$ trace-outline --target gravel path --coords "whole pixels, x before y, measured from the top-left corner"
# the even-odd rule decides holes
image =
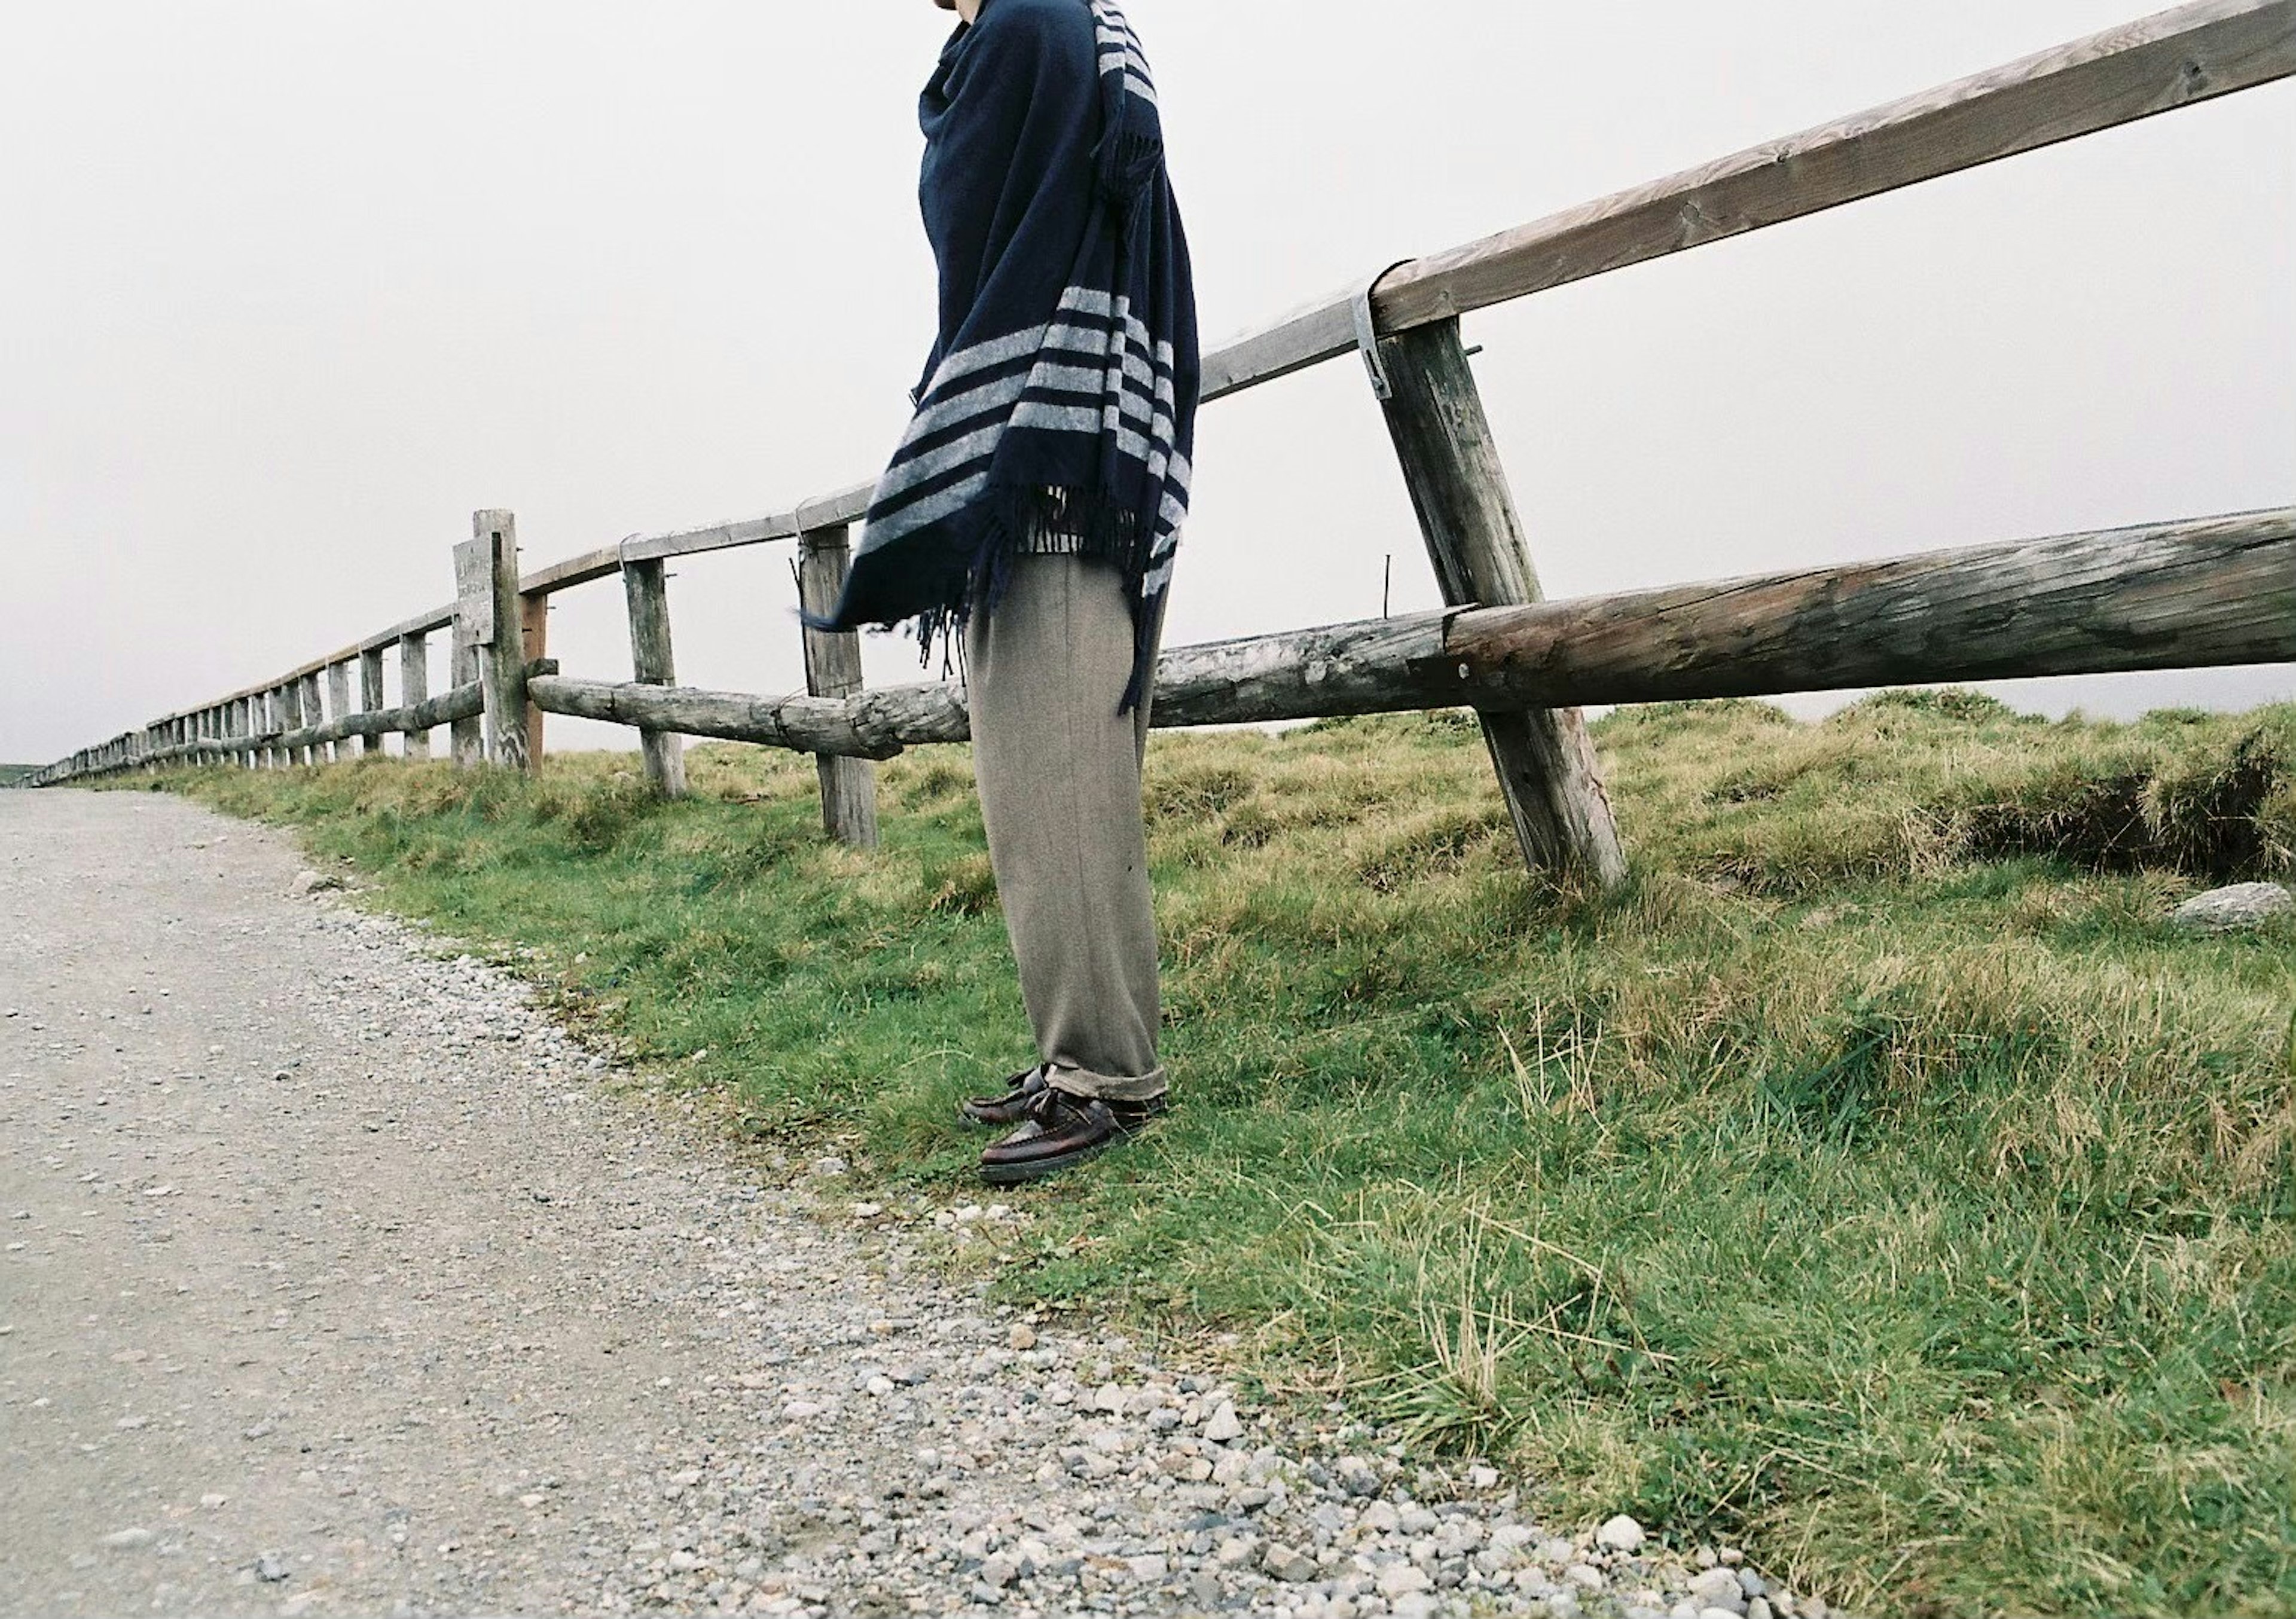
[[[781,1188],[701,1113],[664,1100],[550,1026],[517,981],[397,921],[296,889],[302,863],[284,838],[164,796],[0,791],[0,1614],[1265,1614],[1303,1618],[1483,1613],[1819,1615],[1824,1606],[1770,1592],[1725,1549],[1669,1553],[1627,1520],[1569,1535],[1523,1524],[1493,1474],[1442,1481],[1410,1470],[1361,1427],[1277,1432],[1210,1375],[1163,1365],[1107,1331],[1035,1326],[936,1276],[935,1252],[1025,1225],[1025,1206],[890,1212],[851,1201],[829,1163]]]

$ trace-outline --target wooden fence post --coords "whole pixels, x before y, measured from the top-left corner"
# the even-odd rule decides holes
[[[457,598],[456,626],[458,645],[467,644],[472,675],[482,683],[484,756],[489,762],[526,770],[532,765],[527,748],[528,702],[521,615],[519,600],[515,519],[508,511],[481,510],[473,513],[473,538],[456,549]],[[456,759],[466,763],[459,730]]]
[[[362,650],[359,660],[361,712],[371,714],[384,708],[384,672],[382,650],[378,647]],[[360,748],[361,756],[380,755],[383,750],[383,737],[379,733],[362,737]]]
[[[303,684],[300,680],[291,680],[281,688],[282,703],[281,724],[283,732],[299,731],[304,724]],[[283,750],[285,765],[291,767],[306,762],[305,750],[291,747]]]
[[[824,828],[832,838],[860,848],[879,846],[875,765],[865,759],[816,755]],[[846,525],[835,525],[800,534],[799,584],[801,604],[810,614],[824,615],[834,610],[850,568],[849,534]],[[802,635],[808,693],[816,697],[846,698],[863,690],[864,680],[858,634],[832,634],[807,629]]]
[[[624,562],[622,572],[628,615],[634,682],[668,687],[676,683],[664,561],[655,559]],[[646,773],[652,789],[662,798],[679,798],[686,793],[683,737],[675,732],[641,727],[640,739]]]
[[[491,638],[492,594],[488,550],[474,542],[460,542],[455,550],[456,599],[447,681],[450,691],[480,679],[484,641]],[[482,717],[476,715],[454,721],[450,726],[451,757],[458,768],[472,768],[482,763],[485,756]]]
[[[339,721],[350,714],[349,663],[338,662],[328,666],[326,675],[331,718]],[[330,759],[340,761],[348,756],[349,748],[348,740],[327,744]]]
[[[523,660],[528,663],[547,658],[549,596],[544,593],[518,595]],[[527,761],[537,768],[545,754],[545,710],[529,704],[527,708],[526,732]],[[512,582],[515,588],[516,574],[513,567]]]
[[[428,699],[428,635],[422,634],[403,634],[398,643],[401,706],[412,707]],[[402,756],[410,760],[428,760],[430,756],[430,733],[427,729],[406,732],[402,740]]]
[[[1378,351],[1392,392],[1381,405],[1447,604],[1496,605],[1537,602],[1542,594],[1456,316],[1378,339]],[[1580,709],[1477,711],[1525,860],[1534,871],[1585,873],[1609,887],[1625,881],[1628,865]]]
[[[307,727],[315,727],[326,723],[321,678],[319,672],[314,671],[304,675],[304,723]],[[304,763],[315,765],[324,763],[327,757],[325,744],[306,748]]]

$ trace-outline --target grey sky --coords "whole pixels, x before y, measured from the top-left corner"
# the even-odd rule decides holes
[[[873,476],[897,438],[931,331],[931,266],[915,214],[915,94],[952,20],[923,1],[349,4],[340,0],[80,0],[0,12],[0,759],[41,760],[282,670],[451,596],[450,551],[477,506],[513,508],[530,565],[645,532],[762,512]],[[1469,334],[1548,593],[1562,595],[2289,502],[2296,487],[2296,86],[2278,85],[1470,317]],[[1159,73],[1210,340],[1378,268],[2128,19],[2143,0],[1946,0],[1890,8],[1790,0],[1567,8],[1470,1],[1132,0]],[[1209,407],[1168,639],[1174,643],[1376,614],[1382,556],[1394,552],[1398,610],[1437,599],[1361,368],[1340,363]],[[771,692],[802,683],[785,548],[684,561],[671,590],[682,679]],[[2231,707],[2296,695],[2296,667],[2006,684],[2021,707],[2124,713],[2164,701]],[[627,675],[620,591],[610,581],[557,599],[551,650],[573,674]],[[906,642],[870,641],[873,682],[917,677]],[[627,733],[552,721],[554,743],[624,745]]]

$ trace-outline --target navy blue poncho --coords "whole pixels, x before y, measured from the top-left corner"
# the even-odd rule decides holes
[[[918,408],[874,493],[847,587],[835,611],[816,627],[842,630],[914,620],[922,652],[959,642],[966,618],[994,608],[1017,552],[1078,552],[1111,557],[1124,568],[1136,619],[1134,672],[1119,708],[1128,712],[1148,688],[1147,634],[1162,605],[1187,504],[1201,360],[1186,238],[1167,176],[1157,94],[1138,39],[1112,0],[986,0],[975,22],[955,30],[920,101],[926,151],[920,200],[939,277],[939,331],[913,400]]]

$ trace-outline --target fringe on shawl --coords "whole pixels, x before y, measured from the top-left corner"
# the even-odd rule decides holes
[[[1147,564],[1148,545],[1139,511],[1094,489],[1074,487],[1033,486],[993,491],[986,503],[980,539],[966,571],[964,588],[952,601],[920,613],[914,621],[922,666],[930,666],[936,644],[940,648],[944,679],[961,653],[966,626],[974,616],[990,614],[1010,586],[1016,557],[1029,554],[1068,554],[1107,558],[1119,565],[1134,622],[1134,657],[1131,675],[1119,705],[1119,714],[1130,713],[1144,696],[1148,678],[1144,608],[1141,588]]]

